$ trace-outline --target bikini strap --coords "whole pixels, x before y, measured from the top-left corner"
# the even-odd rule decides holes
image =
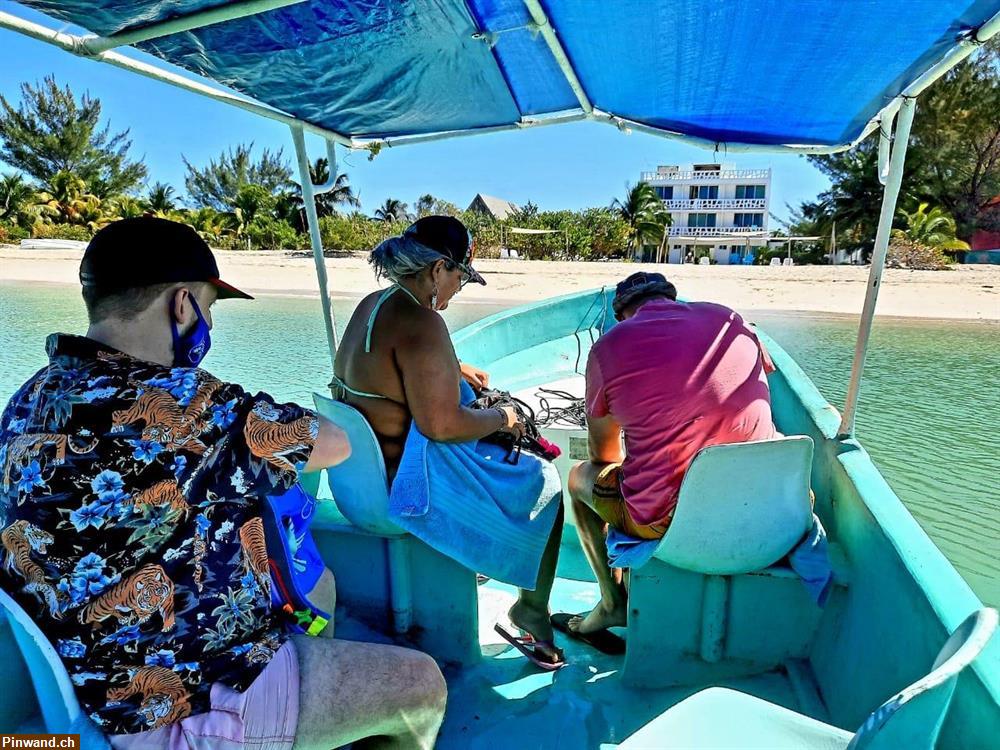
[[[344,392],[358,397],[375,399],[390,400],[384,395],[367,392],[351,388],[349,385],[334,373],[330,385],[340,389]],[[339,400],[343,400],[343,396],[339,396]]]
[[[411,291],[398,284],[394,284],[383,292],[370,313],[367,325],[365,343],[365,353],[371,353],[371,339],[376,318],[383,304],[397,291],[402,291],[413,300],[416,304],[420,305],[421,303]]]

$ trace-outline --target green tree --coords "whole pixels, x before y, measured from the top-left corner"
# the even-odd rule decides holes
[[[956,221],[938,206],[928,210],[928,203],[920,203],[916,211],[911,212],[901,211],[906,220],[906,229],[902,232],[906,238],[917,243],[944,251],[958,251],[971,249],[969,244],[956,238]]]
[[[320,230],[323,247],[327,250],[338,252],[368,252],[386,237],[387,225],[383,222],[372,219],[358,212],[353,212],[347,215],[337,214],[320,218]]]
[[[424,194],[418,198],[414,206],[417,219],[434,214],[434,207],[437,200],[432,194]]]
[[[270,215],[274,210],[277,204],[277,198],[273,195],[263,186],[256,184],[248,184],[241,187],[232,201],[233,208],[242,222],[249,224],[259,217]]]
[[[17,174],[10,174],[0,177],[0,220],[24,228],[29,228],[37,216],[36,203],[36,191],[33,185],[24,179],[23,175]]]
[[[174,196],[175,191],[173,187],[163,182],[156,182],[148,191],[145,201],[150,211],[160,216],[165,216],[177,208]]]
[[[409,219],[409,215],[407,209],[407,204],[397,199],[391,198],[387,198],[381,207],[377,208],[374,214],[374,218],[379,221],[388,223],[405,221]]]
[[[265,214],[256,216],[246,227],[246,235],[252,247],[261,250],[301,249],[309,241],[285,221]]]
[[[633,186],[626,184],[626,194],[624,200],[615,199],[610,206],[629,227],[629,235],[628,248],[633,251],[647,245],[661,245],[666,227],[671,226],[671,216],[651,185],[641,182]]]
[[[0,94],[0,159],[43,184],[49,184],[55,175],[62,172],[76,174],[85,184],[85,192],[101,199],[135,188],[146,177],[147,169],[142,163],[129,160],[128,152],[132,145],[128,130],[112,133],[110,123],[101,124],[101,103],[85,92],[78,102],[69,87],[59,88],[53,76],[48,76],[41,83],[20,85],[21,101],[16,107]]]
[[[580,259],[594,260],[624,257],[627,248],[630,232],[630,226],[618,215],[609,208],[590,208],[579,214],[579,219],[588,230],[589,240],[586,247],[577,249]]]
[[[293,185],[290,169],[284,158],[281,148],[276,152],[265,149],[259,159],[254,160],[252,156],[253,143],[246,145],[240,144],[223,153],[216,159],[211,159],[207,167],[197,168],[182,156],[186,169],[185,186],[193,204],[198,207],[208,206],[220,211],[229,211],[233,209],[240,189],[247,185],[258,185],[271,195],[276,195]]]
[[[448,201],[441,199],[435,199],[431,211],[431,215],[443,215],[455,217],[459,217],[463,212],[454,204]]]

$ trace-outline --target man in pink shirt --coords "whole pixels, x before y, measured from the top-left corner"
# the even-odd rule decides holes
[[[600,585],[602,600],[587,616],[552,615],[555,626],[612,653],[623,651],[624,643],[605,628],[626,625],[626,591],[620,571],[609,568],[604,533],[606,523],[631,536],[646,539],[662,538],[671,521],[685,472],[698,451],[709,445],[770,439],[775,436],[766,374],[774,369],[752,328],[734,310],[708,302],[676,302],[676,288],[659,273],[635,273],[619,284],[612,305],[618,323],[594,344],[587,363],[586,390],[590,460],[573,467],[568,483],[581,544]]]

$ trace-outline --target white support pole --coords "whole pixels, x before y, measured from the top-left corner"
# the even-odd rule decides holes
[[[305,140],[304,132],[301,126],[292,126],[291,131],[300,178],[303,199],[321,299],[332,373],[338,346],[335,319],[328,289],[328,281],[315,201],[315,189],[309,169],[310,165]],[[331,146],[327,146],[331,175],[335,175],[336,169],[335,155]]]
[[[871,261],[871,266],[866,296],[860,322],[849,385],[839,433],[841,437],[854,437],[855,421],[861,382],[880,284],[885,262],[889,238],[902,179],[906,152],[916,105],[915,99],[907,98],[902,104],[896,122],[894,143],[891,152],[887,182],[884,189],[881,211]]]
[[[84,55],[93,56],[117,47],[134,45],[146,41],[270,11],[303,2],[305,0],[243,0],[235,2],[231,2],[187,15],[179,16],[142,26],[127,29],[119,33],[105,37],[93,35],[79,38],[79,52]]]

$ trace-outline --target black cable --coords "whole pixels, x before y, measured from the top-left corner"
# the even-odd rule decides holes
[[[558,424],[580,428],[586,428],[586,415],[584,399],[576,397],[571,393],[555,389],[541,388],[535,393],[539,400],[539,409],[535,421],[536,425],[541,427],[554,426]],[[553,405],[550,400],[555,401],[569,402],[564,405]]]

